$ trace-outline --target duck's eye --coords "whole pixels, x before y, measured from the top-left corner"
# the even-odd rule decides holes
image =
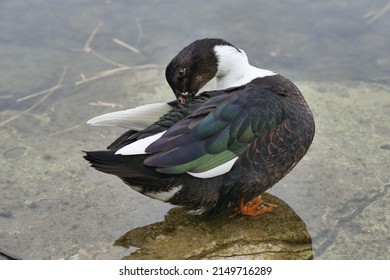
[[[178,78],[183,78],[186,74],[186,68],[182,68],[178,70]]]

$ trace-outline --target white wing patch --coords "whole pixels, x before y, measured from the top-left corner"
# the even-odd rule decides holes
[[[113,126],[122,127],[139,131],[149,126],[155,122],[158,121],[161,116],[169,112],[172,108],[169,104],[163,103],[154,103],[145,105],[126,110],[118,111],[105,114],[98,116],[87,121],[87,124],[95,126]]]
[[[135,142],[125,146],[117,151],[116,151],[115,155],[132,155],[147,154],[145,151],[148,146],[160,138],[167,131],[164,131],[159,133],[139,140]],[[191,176],[204,179],[219,176],[229,172],[238,158],[238,156],[222,164],[207,171],[198,173],[192,172],[186,172]]]
[[[195,177],[204,179],[209,178],[210,178],[225,174],[225,173],[229,172],[238,158],[239,157],[236,157],[232,159],[223,164],[222,164],[207,171],[198,173],[188,172],[187,173]]]
[[[206,207],[201,207],[191,210],[187,211],[188,214],[195,215],[200,215],[204,213],[207,209]]]
[[[169,191],[165,192],[151,192],[145,193],[143,194],[151,198],[163,201],[167,201],[171,198],[178,192],[180,191],[183,186],[182,185],[178,185],[178,186],[171,188]]]
[[[123,147],[117,151],[116,151],[115,155],[131,155],[146,154],[145,149],[152,143],[161,137],[165,132],[166,131],[164,131],[157,134],[141,139]]]

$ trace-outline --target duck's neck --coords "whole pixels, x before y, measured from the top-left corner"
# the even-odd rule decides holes
[[[273,72],[268,70],[255,67],[249,64],[248,59],[244,51],[228,46],[216,46],[215,49],[218,59],[218,70],[216,74],[215,81],[215,85],[216,89],[225,89],[231,87],[239,86],[248,83],[256,78],[275,75],[277,74]]]
[[[259,68],[257,68],[248,64],[248,67],[244,70],[246,71],[233,71],[230,73],[226,75],[222,76],[217,76],[215,81],[215,85],[216,89],[224,89],[232,87],[244,85],[257,78],[268,76],[276,75],[277,74],[271,71]]]

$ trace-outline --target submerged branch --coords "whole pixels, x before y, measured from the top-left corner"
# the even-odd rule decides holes
[[[102,27],[103,23],[101,22],[99,22],[92,31],[85,44],[83,48],[84,51],[88,53],[91,51],[91,47],[90,46],[96,34],[101,27]]]
[[[113,42],[137,54],[140,54],[140,51],[136,48],[125,42],[119,39],[115,38],[114,37]]]
[[[119,67],[128,67],[127,65],[121,64],[114,61],[104,56],[96,51],[92,49],[90,51],[91,55],[92,54],[101,60]]]
[[[100,72],[91,77],[87,78],[84,76],[81,80],[76,82],[75,85],[79,85],[88,82],[102,78],[108,77],[128,70],[135,70],[153,68],[157,68],[161,66],[154,64],[144,64],[146,65],[130,66],[125,66],[107,70]]]
[[[390,0],[383,8],[376,10],[375,10],[368,12],[364,15],[364,19],[365,19],[367,24],[370,24],[374,22],[380,18],[387,12],[390,10]]]
[[[56,85],[50,88],[49,90],[41,99],[25,110],[7,119],[0,123],[0,127],[4,126],[10,122],[14,121],[15,120],[34,109],[35,108],[45,101],[46,99],[54,93],[56,89],[60,88],[65,76],[67,72],[67,66],[64,66],[64,68],[61,76]]]
[[[51,91],[58,89],[62,87],[62,85],[56,85],[56,86],[49,88],[33,94],[31,94],[27,96],[20,98],[15,101],[19,102],[24,101],[37,96],[42,95]]]
[[[96,102],[90,102],[89,105],[93,106],[97,106],[116,108],[115,107],[123,108],[123,105],[115,103],[108,102],[104,102],[99,100]]]
[[[49,134],[50,137],[53,136],[66,132],[67,132],[74,129],[81,127],[81,124],[77,124],[79,125],[75,125],[71,127],[69,127],[60,131],[59,131]]]

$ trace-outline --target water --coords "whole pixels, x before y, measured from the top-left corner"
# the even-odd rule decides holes
[[[270,191],[286,202],[304,222],[312,238],[314,259],[390,259],[389,245],[390,127],[390,76],[389,35],[390,12],[384,12],[388,1],[286,1],[276,3],[271,1],[72,1],[1,1],[0,6],[0,134],[0,252],[23,259],[115,259],[124,257],[134,250],[112,245],[126,231],[161,221],[170,206],[135,193],[116,178],[92,170],[82,158],[81,150],[103,148],[121,133],[121,129],[91,128],[84,125],[86,120],[102,113],[152,102],[173,99],[163,75],[165,66],[180,49],[196,39],[206,37],[221,37],[245,50],[254,65],[273,70],[296,81],[313,110],[316,121],[316,137],[308,154],[296,168]],[[130,50],[115,43],[114,38],[128,43],[140,51]],[[104,71],[119,68],[123,70],[103,77]],[[88,44],[88,39],[95,28],[96,33]],[[126,69],[137,65],[144,69]]]

